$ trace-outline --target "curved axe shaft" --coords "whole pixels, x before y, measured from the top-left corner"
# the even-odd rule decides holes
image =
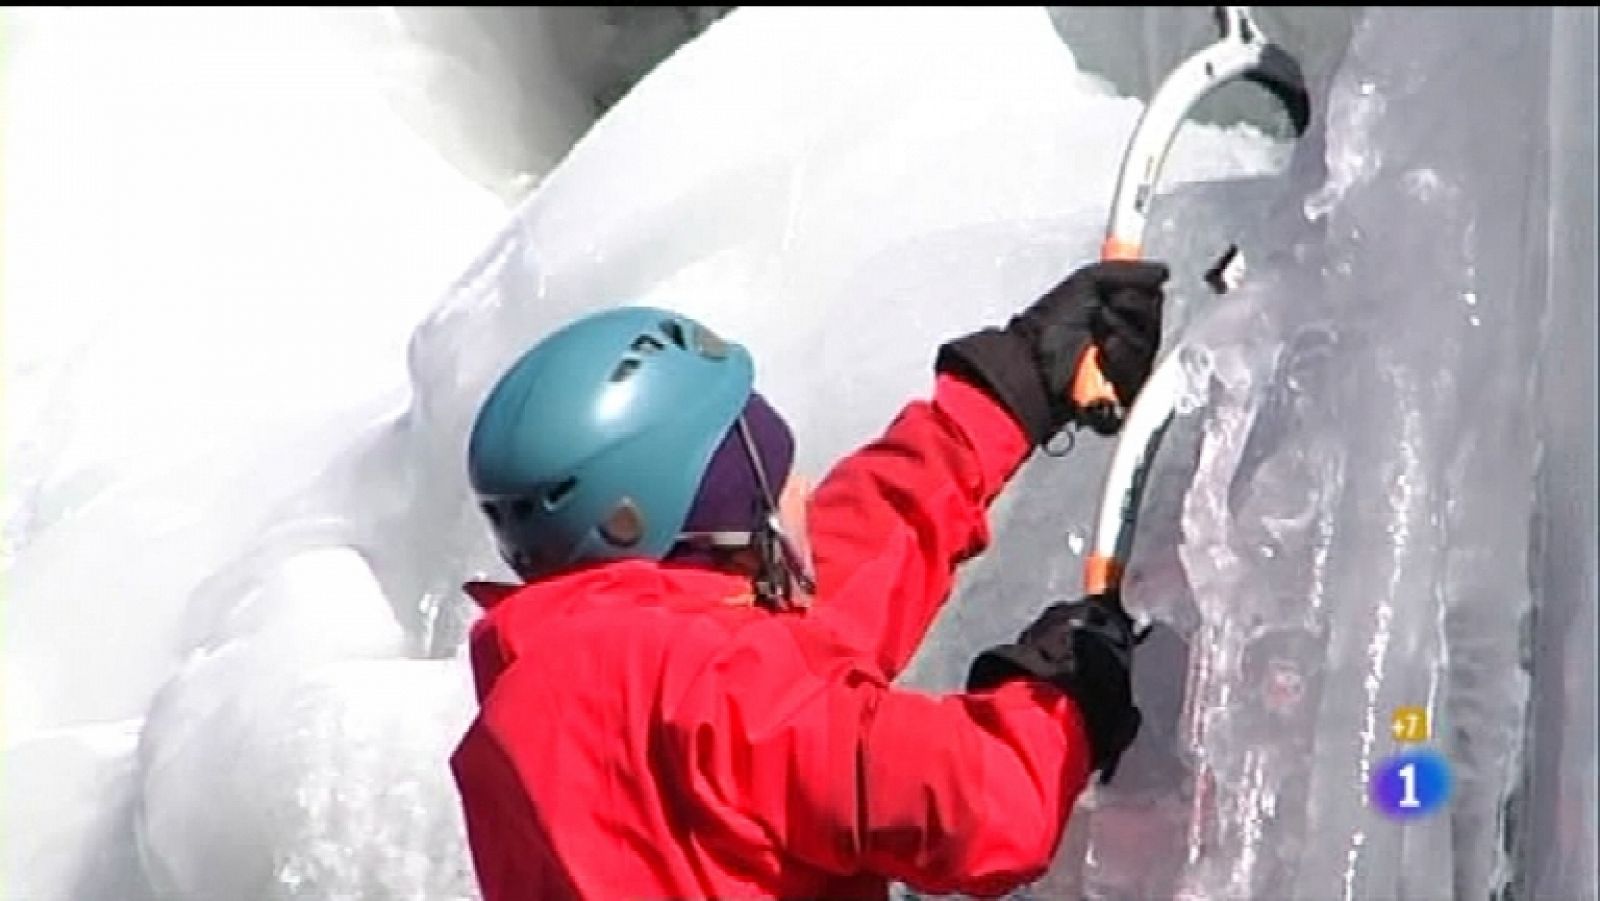
[[[1189,111],[1217,87],[1240,78],[1263,86],[1283,105],[1299,137],[1310,122],[1310,101],[1298,62],[1279,46],[1268,42],[1246,7],[1228,6],[1214,9],[1221,34],[1218,40],[1185,60],[1162,82],[1137,124],[1121,165],[1101,255],[1103,259],[1138,259],[1141,255],[1149,207],[1167,151]],[[1168,353],[1142,388],[1132,410],[1123,410],[1101,371],[1097,351],[1092,345],[1080,364],[1073,388],[1074,402],[1110,427],[1120,424],[1120,437],[1107,478],[1085,574],[1087,592],[1096,595],[1117,589],[1126,562],[1148,465],[1171,417],[1181,385],[1175,353]]]

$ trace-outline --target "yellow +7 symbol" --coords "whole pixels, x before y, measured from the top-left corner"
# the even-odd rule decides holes
[[[1392,733],[1396,741],[1408,743],[1426,741],[1429,737],[1429,721],[1426,709],[1419,706],[1406,706],[1395,709],[1392,719]]]

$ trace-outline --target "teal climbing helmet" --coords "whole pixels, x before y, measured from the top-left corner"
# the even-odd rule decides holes
[[[469,480],[506,561],[523,579],[533,579],[579,564],[630,557],[662,559],[677,541],[711,456],[740,415],[753,389],[753,362],[748,352],[688,317],[653,307],[623,307],[588,315],[563,327],[523,354],[498,381],[479,410],[468,447]]]

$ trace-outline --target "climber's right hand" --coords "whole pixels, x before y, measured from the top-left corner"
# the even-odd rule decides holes
[[[984,329],[941,346],[935,369],[960,376],[984,389],[1011,412],[1037,446],[1044,444],[1068,423],[1084,424],[1108,435],[1121,425],[1075,403],[1071,390],[1080,365],[1091,344],[1098,349],[1099,367],[1123,407],[1130,406],[1150,374],[1160,340],[1164,284],[1170,273],[1163,263],[1139,260],[1113,260],[1094,263],[1078,269],[1000,329]]]
[[[1051,683],[1073,699],[1084,722],[1092,750],[1091,769],[1100,771],[1102,783],[1110,781],[1121,757],[1139,731],[1143,716],[1133,704],[1131,674],[1134,647],[1137,643],[1132,622],[1115,592],[1052,605],[1012,643],[989,648],[974,660],[967,680],[967,691],[986,691],[1012,679],[1031,679]]]

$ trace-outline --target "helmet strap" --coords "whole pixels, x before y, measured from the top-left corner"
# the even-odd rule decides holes
[[[779,609],[792,608],[795,585],[808,594],[815,591],[815,583],[806,563],[783,531],[776,494],[767,476],[759,452],[745,418],[741,413],[736,422],[736,427],[758,486],[762,508],[756,525],[750,536],[750,544],[757,552],[758,564],[753,584],[758,602]]]
[[[815,582],[807,564],[783,530],[777,497],[769,480],[746,420],[741,413],[735,425],[755,478],[759,497],[756,521],[749,531],[726,530],[683,532],[678,539],[689,546],[718,550],[754,550],[756,557],[756,571],[751,578],[757,603],[775,609],[786,609],[793,606],[794,590],[797,586],[807,594],[815,592]]]

